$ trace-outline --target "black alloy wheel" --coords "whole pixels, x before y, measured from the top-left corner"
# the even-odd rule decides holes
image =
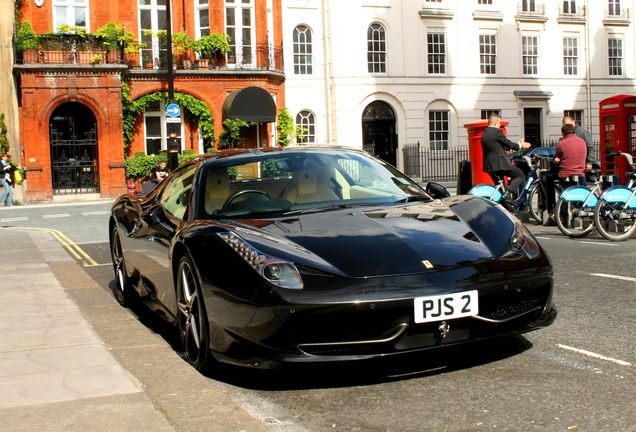
[[[191,259],[187,256],[183,256],[179,262],[176,284],[178,309],[178,319],[182,344],[183,354],[186,361],[199,371],[203,371],[206,367],[210,356],[209,351],[209,332],[205,307],[196,271]]]
[[[117,228],[113,227],[111,238],[111,258],[113,265],[115,280],[115,286],[114,295],[116,299],[121,306],[128,307],[131,302],[131,290],[130,283],[127,276],[123,254],[119,234]]]

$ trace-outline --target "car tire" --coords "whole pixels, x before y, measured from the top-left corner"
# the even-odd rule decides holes
[[[190,257],[184,255],[179,262],[176,278],[177,313],[182,346],[183,358],[197,370],[201,371],[205,370],[211,357],[209,347],[209,330],[206,310],[199,283],[197,272]]]
[[[124,307],[129,307],[131,302],[131,286],[127,274],[119,233],[117,228],[113,227],[110,240],[111,259],[113,264],[113,268],[115,279],[115,284],[114,295],[119,304]]]

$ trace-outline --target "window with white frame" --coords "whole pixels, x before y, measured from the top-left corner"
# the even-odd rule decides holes
[[[609,71],[610,76],[623,76],[623,38],[616,36],[611,36],[608,40],[608,49]]]
[[[496,34],[492,33],[479,34],[480,63],[480,74],[496,74],[497,47],[496,44]]]
[[[428,74],[446,74],[446,33],[436,31],[427,33],[427,48]]]
[[[579,54],[578,49],[578,37],[570,36],[564,36],[563,39],[563,55],[564,75],[578,75]]]
[[[139,23],[140,35],[139,39],[145,46],[142,50],[142,64],[151,66],[156,69],[167,66],[167,39],[165,32],[167,29],[166,0],[138,0],[139,16]]]
[[[304,25],[300,25],[295,28],[293,32],[293,48],[294,70],[294,74],[301,75],[309,75],[313,74],[313,50],[312,33],[310,29]]]
[[[577,125],[583,127],[583,111],[581,110],[566,110],[562,113],[564,117],[570,117],[575,120]]]
[[[52,4],[54,12],[54,28],[56,29],[60,26],[65,24],[71,27],[75,27],[82,28],[90,31],[88,19],[87,20],[88,14],[89,0],[53,0]]]
[[[375,23],[369,26],[367,30],[367,51],[368,73],[386,73],[386,32],[384,27],[381,24]]]
[[[209,0],[195,0],[195,31],[197,39],[201,37],[210,35],[209,3]]]
[[[296,117],[296,124],[297,128],[300,128],[299,134],[297,137],[297,143],[302,144],[311,143],[315,143],[316,133],[316,126],[315,117],[313,113],[307,110],[303,110],[298,113]]]
[[[491,5],[493,4],[493,0],[478,0],[478,2],[477,3],[481,5]]]
[[[145,145],[146,155],[159,154],[160,150],[167,150],[167,128],[168,124],[166,121],[166,105],[162,102],[155,102],[146,106],[144,114],[144,123]],[[181,143],[182,128],[177,128],[177,138]]]
[[[620,0],[608,0],[608,14],[614,16],[620,16],[621,14],[621,9]]]
[[[523,35],[522,38],[522,56],[523,66],[522,71],[523,75],[538,75],[538,36],[528,35]]]
[[[525,12],[536,12],[536,4],[535,0],[522,0],[522,11]]]
[[[500,110],[481,110],[481,119],[483,120],[488,120],[491,114],[495,114],[500,115]]]
[[[445,151],[449,149],[450,135],[450,112],[446,110],[429,111],[429,142],[430,150],[435,151]]]
[[[253,54],[255,50],[254,29],[254,0],[225,0],[225,28],[230,40],[230,51],[227,55],[227,63],[230,65],[253,65],[255,59]]]

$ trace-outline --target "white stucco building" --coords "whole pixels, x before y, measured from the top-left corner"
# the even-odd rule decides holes
[[[515,140],[522,136],[535,144],[560,137],[561,118],[566,114],[574,116],[598,139],[598,102],[615,94],[636,94],[634,61],[635,47],[635,30],[632,13],[634,0],[520,0],[283,0],[286,82],[286,104],[297,123],[307,129],[302,141],[356,146],[375,144],[376,154],[401,168],[403,163],[401,150],[407,144],[419,142],[433,150],[443,151],[467,144],[466,123],[484,118],[489,111],[496,111],[509,123],[508,135]]]

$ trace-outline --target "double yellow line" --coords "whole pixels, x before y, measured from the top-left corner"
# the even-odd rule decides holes
[[[65,247],[77,260],[82,262],[83,266],[88,266],[99,265],[92,258],[62,232],[54,229],[30,227],[9,227],[10,229],[19,230],[29,230],[44,231],[49,233]]]

